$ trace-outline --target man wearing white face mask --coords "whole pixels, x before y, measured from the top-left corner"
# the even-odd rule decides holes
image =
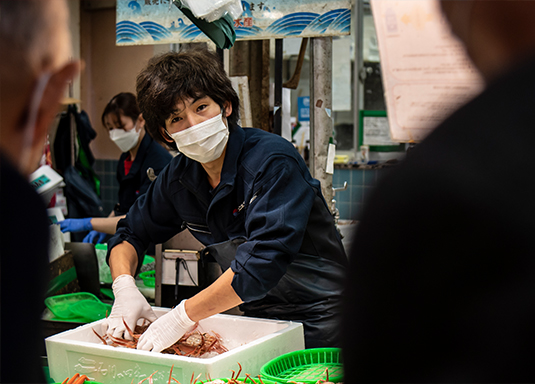
[[[79,71],[79,63],[69,63],[70,41],[67,6],[62,0],[50,0],[16,1],[0,0],[0,50],[2,57],[0,64],[0,215],[1,224],[0,239],[1,303],[2,307],[0,323],[0,383],[28,382],[35,383],[45,383],[41,360],[45,352],[41,324],[41,315],[44,309],[44,300],[48,279],[48,221],[44,203],[28,182],[29,175],[38,168],[49,126],[57,113],[67,84]],[[13,290],[23,282],[24,287]]]
[[[312,178],[301,156],[289,142],[279,136],[252,128],[241,128],[238,124],[239,100],[216,54],[206,50],[192,50],[178,53],[169,53],[153,59],[137,78],[138,99],[149,133],[159,141],[180,152],[141,198],[132,206],[125,219],[119,222],[117,233],[108,243],[108,261],[112,272],[115,302],[107,323],[107,334],[128,337],[124,322],[131,328],[139,318],[156,319],[150,306],[137,290],[133,277],[139,270],[144,249],[149,242],[162,243],[186,228],[205,246],[203,257],[214,258],[224,272],[214,283],[196,295],[182,302],[170,312],[155,321],[139,340],[138,349],[158,352],[172,345],[199,320],[237,306],[248,316],[293,320],[303,322],[306,347],[339,346],[339,326],[342,282],[347,260],[341,241],[318,181]]]
[[[137,198],[146,192],[152,180],[147,173],[150,168],[156,177],[172,158],[171,154],[145,132],[145,122],[141,114],[135,95],[123,92],[116,95],[108,102],[102,114],[102,123],[108,133],[110,138],[122,152],[117,169],[117,178],[119,185],[119,191],[118,202],[114,209],[107,218],[97,218],[67,219],[59,223],[63,232],[77,232],[90,231],[82,241],[92,243],[102,243],[107,235],[113,235],[116,230],[117,222],[124,217]]]

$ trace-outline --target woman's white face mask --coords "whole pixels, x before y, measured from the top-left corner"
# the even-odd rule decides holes
[[[137,122],[132,130],[127,131],[123,129],[113,129],[109,131],[110,138],[120,149],[123,152],[127,152],[131,150],[138,143],[140,134],[140,130],[137,130]]]
[[[174,140],[180,152],[186,156],[200,163],[208,163],[219,158],[223,152],[228,141],[229,131],[222,118],[222,113],[210,119],[181,131],[171,134],[168,133]]]

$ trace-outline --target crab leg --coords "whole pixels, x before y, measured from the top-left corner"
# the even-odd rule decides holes
[[[173,371],[174,364],[173,364],[170,370],[169,378],[168,383],[169,384],[171,384],[172,371]]]
[[[149,379],[149,384],[153,384],[153,375],[157,372],[159,371],[155,371],[154,373],[150,375],[148,379]]]
[[[81,376],[73,383],[76,384],[85,384],[83,383],[87,380],[89,380],[89,379],[85,374]]]
[[[93,329],[92,330],[97,337],[106,345],[108,345],[106,340],[101,336]]]
[[[202,373],[198,375],[195,379],[192,384],[195,384],[202,374]],[[192,380],[193,378],[193,373],[192,375]]]
[[[128,332],[136,342],[138,338],[139,338],[139,336],[134,334],[134,333],[127,324],[124,319],[123,317],[123,322],[125,326],[125,327]]]
[[[251,374],[246,374],[246,379],[244,381],[245,383],[248,378],[252,383],[257,384],[255,380],[249,375]]]

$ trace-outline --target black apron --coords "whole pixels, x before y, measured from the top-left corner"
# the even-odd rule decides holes
[[[316,263],[308,260],[306,255],[302,255],[289,265],[286,273],[274,288],[262,299],[240,305],[240,309],[246,316],[281,320],[285,320],[301,322],[304,326],[305,342],[306,348],[332,347],[340,347],[341,297],[339,286],[330,286],[307,283],[313,281],[317,272]],[[201,257],[205,260],[211,257],[219,264],[224,272],[234,259],[239,245],[246,241],[242,238],[237,238],[205,247],[201,252]],[[336,269],[340,279],[344,279],[344,267],[331,260],[324,259],[324,263],[339,265]],[[297,284],[301,293],[306,291],[306,297],[295,298],[295,290]],[[326,297],[325,292],[332,292],[332,296]]]

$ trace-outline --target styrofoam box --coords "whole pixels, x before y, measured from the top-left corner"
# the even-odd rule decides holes
[[[297,322],[263,319],[241,316],[219,314],[200,321],[199,326],[204,332],[214,331],[222,336],[224,344],[229,351],[210,358],[199,358],[179,356],[104,345],[94,333],[93,329],[102,335],[102,320],[54,335],[45,339],[50,376],[54,381],[59,382],[78,373],[87,375],[91,380],[107,384],[126,384],[137,383],[154,373],[153,380],[155,384],[168,382],[170,369],[173,365],[173,377],[183,384],[189,384],[192,377],[201,374],[200,380],[212,379],[232,376],[231,370],[239,371],[238,362],[244,367],[240,376],[248,373],[254,377],[258,375],[262,366],[274,358],[289,352],[304,349],[303,325]],[[171,309],[154,307],[156,316],[160,316]]]

